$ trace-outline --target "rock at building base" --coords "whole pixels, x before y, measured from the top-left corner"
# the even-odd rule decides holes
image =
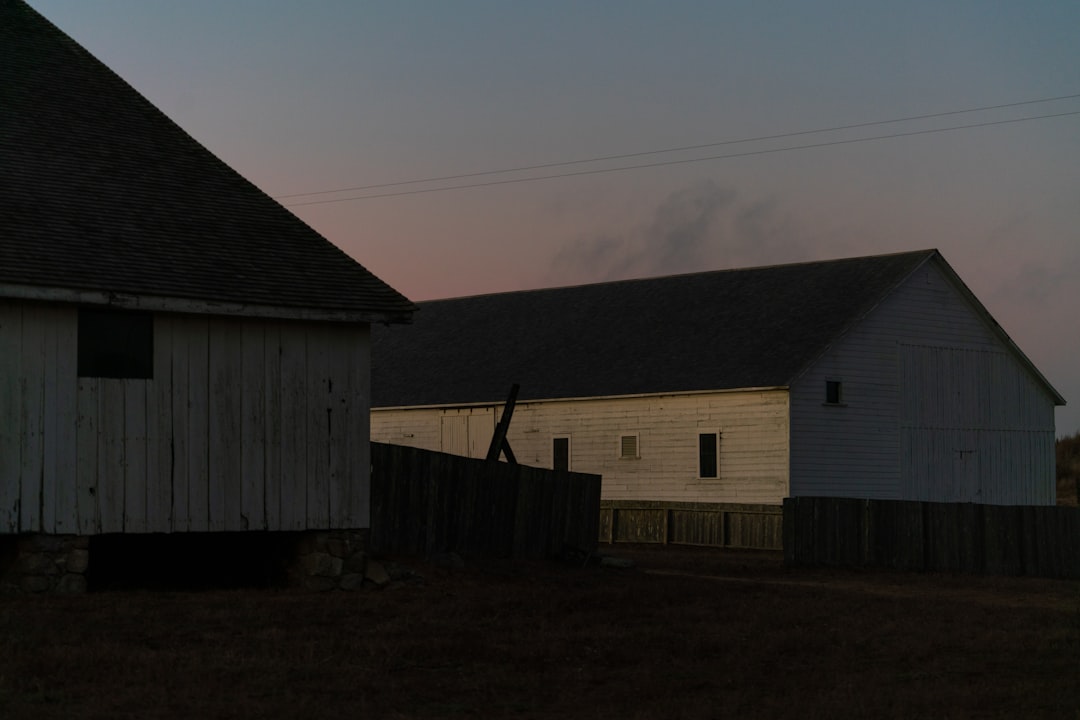
[[[369,560],[366,567],[365,579],[373,584],[377,587],[384,587],[389,584],[391,578],[389,574],[381,563],[375,561]]]
[[[629,559],[610,556],[602,556],[600,559],[600,564],[605,567],[626,568],[630,568],[634,567],[633,561]]]
[[[55,588],[55,593],[66,594],[84,594],[87,590],[87,584],[86,577],[80,573],[68,573],[61,577]]]

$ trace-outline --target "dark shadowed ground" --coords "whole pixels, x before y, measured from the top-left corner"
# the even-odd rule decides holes
[[[295,591],[106,592],[80,597],[0,597],[0,718],[350,718],[657,718],[1014,717],[1080,718],[1080,583],[1028,578],[992,578],[784,568],[778,554],[616,545],[610,552],[636,562],[631,569],[548,563],[472,565],[458,571],[397,558],[422,577],[397,582],[382,590],[312,594]]]

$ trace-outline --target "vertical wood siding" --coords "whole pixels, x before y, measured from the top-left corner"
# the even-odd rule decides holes
[[[1053,408],[1030,376],[1005,352],[901,344],[899,348],[901,409],[899,428],[901,441],[902,493],[905,499],[1000,504],[1055,504],[1054,468],[1038,458],[1054,459]]]
[[[400,444],[435,450],[464,457],[477,458],[485,458],[491,443],[496,423],[495,416],[502,411],[492,407],[468,408],[446,409],[441,412],[439,423],[439,444],[433,448],[409,442],[410,438],[404,435]]]
[[[916,272],[861,324],[834,346],[791,390],[791,495],[1009,504],[1054,504],[1054,433],[1053,400],[1027,372],[934,264],[929,264]],[[843,381],[843,403],[837,407],[824,404],[826,378]]]
[[[0,302],[0,481],[0,533],[16,533],[20,526],[21,471],[23,446],[22,426],[22,361],[24,344],[22,339],[23,307],[7,302]]]
[[[154,319],[154,379],[77,378],[77,310],[72,306],[0,300],[0,532],[82,533],[270,530],[367,527],[369,520],[369,336],[366,326],[159,314]]]
[[[517,402],[507,438],[520,464],[552,468],[552,437],[570,437],[571,470],[602,475],[602,498],[777,504],[788,494],[788,404],[786,391],[768,391],[539,402]],[[500,407],[476,408],[375,409],[372,413],[372,440],[447,452],[447,440],[459,449],[467,446],[460,434],[468,427],[468,440],[481,458],[486,452]],[[720,432],[719,478],[698,478],[698,432]],[[640,458],[622,459],[618,454],[620,435],[638,434]],[[472,424],[463,418],[477,418],[478,438],[474,438]]]

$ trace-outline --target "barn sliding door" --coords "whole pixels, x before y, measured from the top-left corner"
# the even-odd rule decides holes
[[[988,350],[916,345],[900,345],[899,364],[901,474],[905,498],[941,502],[972,502],[1002,504],[1047,504],[1053,502],[1053,410],[1025,370],[1007,353]]]
[[[485,458],[495,428],[494,411],[489,408],[463,411],[452,411],[440,417],[441,452],[467,457],[478,458]]]

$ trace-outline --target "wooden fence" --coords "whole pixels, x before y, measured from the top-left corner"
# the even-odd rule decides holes
[[[597,546],[601,478],[597,475],[558,471],[457,456],[402,446],[371,442],[372,492],[371,546],[373,551],[420,555],[453,552],[469,556],[528,558],[556,556],[568,546],[590,552]]]
[[[1008,506],[810,497],[786,498],[783,507],[783,544],[786,563],[849,566],[875,566],[917,571],[959,572],[994,575],[1025,575],[1080,579],[1080,508],[1051,506]]]
[[[781,550],[782,546],[782,507],[778,505],[756,505],[750,504],[612,500],[600,501],[600,519],[599,538],[601,542],[614,543],[621,542],[675,544],[713,547]]]

